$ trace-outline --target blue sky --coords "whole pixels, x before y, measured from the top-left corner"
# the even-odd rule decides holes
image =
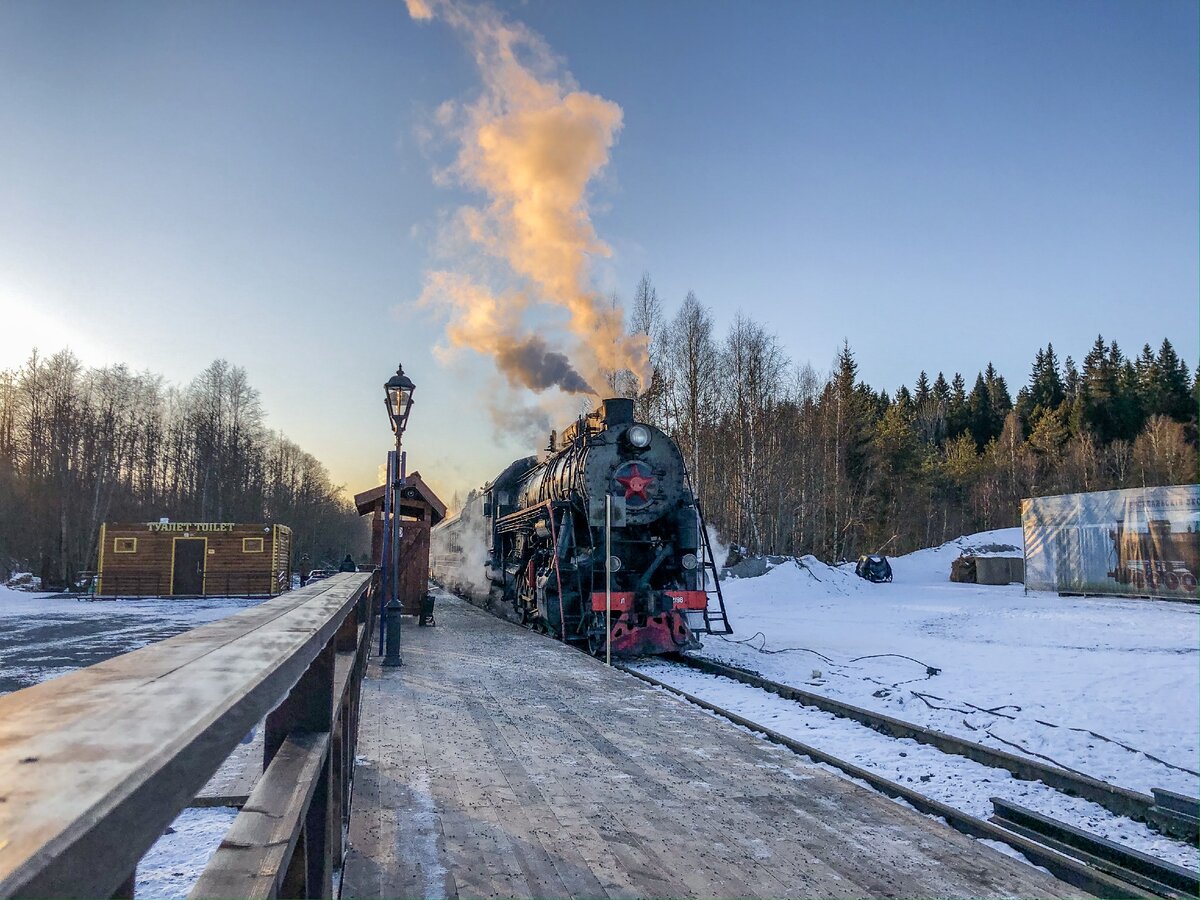
[[[624,117],[607,165],[588,188],[592,224],[614,253],[591,267],[594,288],[628,297],[645,269],[671,312],[690,288],[714,311],[720,329],[741,309],[777,332],[793,359],[826,370],[844,336],[858,354],[861,376],[878,388],[913,382],[921,367],[972,376],[990,360],[1014,383],[1024,381],[1035,350],[1047,342],[1078,359],[1100,331],[1132,351],[1168,335],[1193,366],[1198,357],[1198,5],[1192,2],[1061,3],[593,3],[550,1],[500,5],[502,16],[538,32],[581,89],[618,104]],[[469,105],[481,92],[481,77],[459,33],[442,21],[414,22],[399,3],[7,3],[0,15],[0,367],[17,366],[35,344],[48,352],[68,344],[89,364],[125,361],[183,383],[217,356],[244,366],[262,393],[272,423],[326,462],[352,492],[372,485],[389,439],[380,386],[401,359],[419,387],[408,438],[413,463],[446,492],[482,481],[529,447],[496,436],[484,409],[496,399],[490,362],[463,353],[444,366],[429,349],[444,338],[437,314],[413,308],[429,270],[459,265],[445,238],[456,209],[483,199],[461,184],[434,184],[456,149],[434,119],[445,100]]]

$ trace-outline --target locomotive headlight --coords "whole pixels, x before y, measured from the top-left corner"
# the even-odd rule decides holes
[[[697,564],[697,558],[695,554],[691,553],[687,553],[682,557],[681,562],[682,567],[687,570],[692,570],[696,568]]]
[[[612,555],[609,560],[610,567],[612,572],[616,572],[620,570],[623,564],[621,559],[617,555]]]
[[[649,430],[645,425],[636,424],[629,428],[626,434],[629,443],[634,447],[640,449],[646,448],[651,443],[651,435]]]

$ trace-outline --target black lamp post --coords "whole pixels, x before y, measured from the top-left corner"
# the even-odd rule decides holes
[[[395,374],[384,385],[386,406],[395,439],[394,464],[389,469],[393,479],[386,489],[391,491],[390,554],[389,566],[390,570],[391,598],[384,612],[384,625],[386,632],[384,666],[400,666],[402,662],[400,654],[401,620],[403,605],[399,598],[399,532],[401,492],[403,487],[402,438],[412,406],[415,386],[411,379],[405,375],[401,364]]]

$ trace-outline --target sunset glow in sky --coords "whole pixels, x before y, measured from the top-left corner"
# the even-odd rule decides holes
[[[847,337],[868,383],[891,390],[926,368],[973,375],[989,361],[1018,385],[1039,345],[1081,358],[1099,331],[1131,353],[1168,335],[1192,368],[1200,355],[1198,157],[1199,6],[1191,0],[1144,2],[627,2],[421,3],[419,21],[399,2],[14,2],[0,7],[0,369],[20,366],[35,345],[47,353],[68,345],[90,366],[122,361],[185,383],[218,356],[247,369],[273,425],[324,461],[351,493],[372,486],[390,439],[381,386],[401,360],[418,387],[406,442],[411,464],[444,493],[477,484],[535,446],[494,426],[497,407],[531,428],[578,405],[553,387],[539,399],[527,387],[592,379],[597,368],[640,352],[618,335],[605,297],[615,290],[626,300],[648,270],[670,316],[690,288],[724,327],[740,309],[778,333],[792,358],[825,371]]]

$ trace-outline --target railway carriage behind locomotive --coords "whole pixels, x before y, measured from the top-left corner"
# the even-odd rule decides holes
[[[691,490],[683,458],[675,442],[655,427],[633,421],[633,400],[606,399],[599,410],[577,420],[563,432],[560,445],[552,432],[546,458],[526,457],[511,464],[480,491],[472,493],[461,512],[433,529],[431,561],[434,578],[480,602],[509,604],[522,621],[566,641],[585,643],[597,654],[606,646],[606,572],[611,570],[611,638],[613,654],[625,656],[696,649],[700,632],[731,634],[720,593],[700,511]]]

